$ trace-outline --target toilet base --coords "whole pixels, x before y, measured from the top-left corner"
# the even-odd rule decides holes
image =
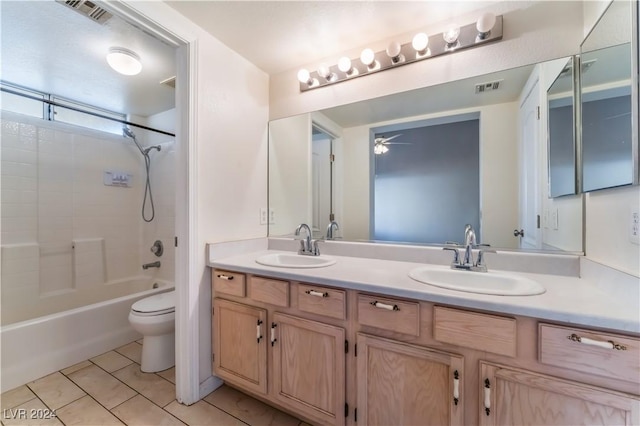
[[[142,346],[141,371],[149,373],[161,371],[168,369],[175,365],[175,332],[167,334],[154,336],[144,336]]]

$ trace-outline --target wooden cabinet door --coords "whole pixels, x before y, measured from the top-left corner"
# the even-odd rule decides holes
[[[631,425],[640,423],[640,400],[636,397],[602,388],[517,369],[480,362],[481,381],[479,425],[514,425],[529,424],[552,425]]]
[[[267,316],[266,310],[216,298],[213,302],[214,312],[213,319],[213,351],[214,355],[213,368],[215,374],[225,380],[249,390],[263,394],[267,394],[267,360],[268,332],[266,320]]]
[[[342,328],[278,313],[274,313],[273,317],[271,338],[273,347],[273,394],[279,402],[319,423],[325,424],[344,425],[345,421],[344,409],[345,403],[345,332]]]
[[[357,335],[357,378],[358,424],[373,425],[462,425],[464,399],[462,382],[464,378],[464,357],[391,340],[362,334]]]

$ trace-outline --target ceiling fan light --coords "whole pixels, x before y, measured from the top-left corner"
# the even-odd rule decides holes
[[[130,76],[139,74],[142,69],[142,65],[140,61],[140,57],[134,52],[125,48],[119,47],[111,47],[108,54],[106,56],[107,63],[116,71],[121,74]]]

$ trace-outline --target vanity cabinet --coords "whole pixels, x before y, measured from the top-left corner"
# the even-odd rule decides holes
[[[496,425],[529,424],[561,425],[572,424],[640,424],[640,337],[541,321],[535,318],[488,312],[326,286],[215,269],[212,279],[214,295],[213,337],[214,373],[232,385],[314,424],[347,425]]]
[[[479,420],[481,426],[511,425],[518,424],[563,425],[631,425],[640,423],[640,401],[631,396],[606,389],[524,370],[480,362],[481,386],[482,387]]]
[[[396,341],[358,333],[357,337],[358,353],[357,359],[358,423],[369,425],[463,425],[463,394],[461,381],[464,377],[464,360],[461,356]]]
[[[212,277],[213,301],[212,356],[214,373],[231,385],[317,424],[344,425],[346,398],[345,350],[346,338],[346,291],[227,271],[214,270]]]

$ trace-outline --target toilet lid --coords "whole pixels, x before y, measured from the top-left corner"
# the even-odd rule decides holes
[[[142,313],[170,312],[175,310],[175,290],[155,295],[139,300],[132,305],[132,311]]]

